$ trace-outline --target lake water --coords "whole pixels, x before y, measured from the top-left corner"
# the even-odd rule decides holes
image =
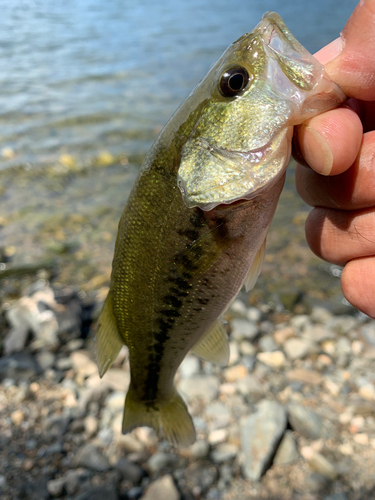
[[[82,161],[89,161],[103,150],[115,154],[144,154],[152,143],[156,133],[228,45],[242,34],[251,30],[266,10],[276,10],[300,42],[313,52],[337,37],[357,2],[351,0],[319,0],[312,2],[285,0],[252,1],[240,0],[165,0],[158,2],[151,0],[66,0],[59,2],[40,0],[0,0],[0,170],[17,165],[38,166],[53,163],[67,153]]]
[[[277,11],[300,42],[313,52],[337,37],[355,6],[355,0],[318,0],[313,2],[224,0],[166,0],[159,2],[152,0],[65,0],[59,3],[48,0],[0,0],[0,303],[7,293],[23,292],[27,284],[18,278],[26,265],[29,270],[25,280],[33,281],[38,269],[54,265],[54,276],[62,283],[74,285],[87,292],[97,291],[108,284],[118,220],[142,159],[163,125],[229,44],[256,25],[266,10]],[[287,170],[287,179],[268,238],[266,261],[252,297],[267,302],[282,291],[309,295],[318,300],[334,299],[341,307],[342,299],[338,278],[340,270],[317,259],[306,246],[303,227],[308,208],[295,193],[293,164]],[[7,281],[9,276],[15,276],[15,285]]]

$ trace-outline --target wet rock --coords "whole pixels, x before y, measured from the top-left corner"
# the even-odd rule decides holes
[[[90,443],[88,443],[82,447],[78,450],[74,459],[76,466],[86,467],[95,471],[102,472],[110,469],[110,466],[108,460],[102,453],[98,448]]]
[[[231,323],[231,338],[238,341],[245,339],[249,340],[253,340],[257,336],[259,332],[258,328],[255,324],[244,319],[239,319],[235,318]]]
[[[74,500],[118,500],[118,496],[114,485],[107,485],[103,486],[96,486],[88,488],[87,490],[81,493],[74,497]]]
[[[313,351],[313,347],[312,343],[308,340],[301,338],[291,338],[286,340],[283,346],[284,351],[287,357],[292,361],[303,358]]]
[[[249,479],[253,481],[258,481],[264,473],[269,465],[286,427],[287,421],[285,409],[280,404],[270,401],[262,401],[258,406],[256,413],[246,418],[242,424],[241,435],[242,448],[244,455],[243,473]]]
[[[172,476],[166,475],[150,484],[145,493],[141,498],[141,500],[180,500],[180,494],[177,489],[174,483]]]
[[[291,431],[287,430],[284,435],[278,448],[275,456],[273,462],[278,465],[285,465],[295,463],[299,459],[299,455],[296,442]]]
[[[324,426],[320,417],[312,410],[304,407],[296,403],[292,403],[288,405],[288,415],[290,424],[293,429],[301,435],[313,439],[317,439],[326,435],[326,430]]]
[[[184,379],[179,382],[178,387],[182,394],[189,400],[196,398],[200,398],[206,402],[210,402],[214,400],[217,396],[219,391],[219,381],[217,377],[211,376],[196,376],[189,379]]]

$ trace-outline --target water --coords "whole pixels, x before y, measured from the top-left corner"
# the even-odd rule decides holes
[[[352,0],[319,0],[312,2],[289,0],[250,1],[238,0],[165,0],[158,2],[151,0],[66,0],[59,2],[44,0],[0,0],[0,170],[17,165],[40,166],[57,162],[61,155],[67,153],[87,162],[105,149],[113,154],[144,154],[154,140],[156,133],[228,45],[256,25],[265,10],[277,10],[294,34],[312,53],[337,36],[357,3]]]

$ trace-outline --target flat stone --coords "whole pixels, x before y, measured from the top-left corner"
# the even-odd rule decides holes
[[[219,392],[219,386],[220,384],[218,378],[214,376],[196,376],[189,379],[184,379],[179,382],[178,387],[182,394],[186,396],[187,400],[190,400],[194,398],[199,398],[207,402],[213,401],[217,396]]]
[[[279,403],[265,400],[258,404],[258,411],[245,419],[242,424],[241,437],[242,449],[244,453],[243,474],[249,479],[253,481],[259,481],[261,477],[265,472],[273,456],[287,425],[287,419],[285,410]]]
[[[338,472],[334,465],[327,459],[321,454],[317,452],[314,452],[311,457],[307,460],[310,467],[315,471],[323,476],[330,481],[334,481],[338,476]]]
[[[273,463],[279,465],[286,465],[295,463],[299,459],[299,455],[296,442],[293,436],[293,434],[290,430],[286,430],[284,435],[278,448],[276,454],[274,458]]]
[[[98,448],[90,443],[88,443],[79,449],[74,457],[74,461],[77,466],[86,467],[95,471],[102,472],[110,469],[110,466],[108,460],[102,453]]]
[[[271,368],[278,369],[283,368],[285,365],[286,360],[285,357],[284,353],[281,351],[276,351],[272,352],[268,352],[258,353],[256,357],[257,359],[265,365]]]
[[[235,318],[231,322],[231,338],[238,341],[245,339],[252,340],[258,335],[259,331],[258,327],[253,323],[244,319]]]
[[[298,359],[302,359],[310,353],[312,352],[313,348],[311,341],[301,338],[291,338],[286,340],[283,345],[283,349],[286,355],[289,359],[293,361]]]
[[[301,368],[296,368],[296,369],[288,371],[286,375],[288,379],[292,382],[301,382],[307,384],[318,385],[322,383],[323,379],[322,375],[318,372],[313,370],[308,370]]]
[[[180,500],[180,495],[174,483],[173,479],[171,475],[166,475],[150,484],[146,491],[140,500]]]
[[[323,325],[312,325],[305,328],[302,335],[304,339],[312,341],[318,343],[322,342],[326,340],[331,340],[336,338],[336,335],[333,330]]]
[[[293,429],[301,435],[311,439],[318,439],[321,437],[325,437],[326,431],[321,419],[313,410],[306,408],[296,403],[292,403],[288,405],[288,411],[289,421]]]
[[[234,459],[237,455],[239,451],[238,447],[231,443],[221,443],[212,451],[211,455],[211,459],[216,463],[222,463],[230,461]]]

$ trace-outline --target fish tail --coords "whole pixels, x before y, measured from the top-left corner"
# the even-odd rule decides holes
[[[196,440],[194,425],[192,419],[182,398],[174,387],[170,398],[162,401],[156,401],[151,405],[139,400],[131,385],[130,386],[126,398],[122,429],[123,434],[129,432],[136,427],[141,426],[150,426],[159,434],[161,430],[166,439],[172,444],[176,446],[189,446]]]

